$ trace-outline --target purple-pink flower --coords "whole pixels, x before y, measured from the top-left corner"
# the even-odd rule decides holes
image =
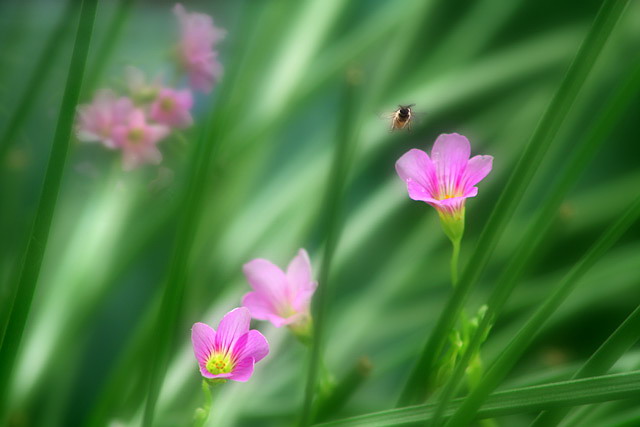
[[[181,34],[181,38],[178,48],[179,61],[189,76],[190,85],[195,89],[208,93],[219,79],[222,73],[222,67],[217,58],[217,53],[214,49],[214,45],[224,37],[226,32],[214,26],[212,18],[206,14],[198,13],[188,13],[182,5],[178,3],[174,6],[174,11],[179,21]]]
[[[488,175],[492,168],[493,156],[480,155],[470,158],[470,144],[467,138],[456,133],[439,135],[431,151],[431,157],[421,150],[413,149],[403,155],[396,163],[396,169],[399,176],[406,182],[409,195],[413,200],[424,201],[437,209],[441,217],[459,219],[464,217],[464,206],[466,198],[477,196],[478,189],[475,185]]]
[[[117,97],[113,91],[106,89],[97,92],[94,97],[91,103],[78,106],[77,111],[76,133],[78,140],[86,142],[102,142],[107,148],[116,148],[116,144],[113,133],[115,128],[125,123],[130,114],[133,110],[133,102],[128,97]]]
[[[193,121],[190,111],[193,105],[193,98],[190,89],[178,90],[167,88],[162,88],[153,102],[150,107],[150,118],[156,122],[176,128],[183,128],[191,126]]]
[[[301,248],[298,253],[289,264],[286,273],[269,261],[264,259],[254,259],[243,266],[244,274],[254,291],[246,294],[243,298],[242,304],[251,311],[253,317],[260,320],[268,320],[277,327],[288,325],[301,334],[307,333],[310,322],[310,300],[317,287],[317,282],[313,281],[310,262],[307,252]]]
[[[255,363],[263,359],[269,353],[269,345],[264,336],[258,330],[249,330],[251,315],[248,309],[244,307],[239,307],[226,314],[220,322],[217,331],[203,323],[195,323],[192,328],[192,341],[194,353],[199,365],[202,376],[212,379],[228,379],[245,383],[252,375]]]
[[[113,130],[113,138],[117,147],[121,148],[123,152],[123,169],[130,170],[144,163],[160,164],[162,156],[156,145],[161,140],[169,134],[169,129],[167,126],[147,123],[143,110],[139,109],[134,109],[130,114],[126,123],[121,125],[115,126]]]

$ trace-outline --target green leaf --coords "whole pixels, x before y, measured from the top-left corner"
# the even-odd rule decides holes
[[[497,392],[490,395],[484,403],[473,419],[482,419],[529,412],[545,408],[570,407],[593,403],[597,403],[631,398],[640,395],[640,370],[627,373],[616,374],[513,389]],[[394,426],[411,423],[430,421],[433,414],[435,405],[427,404],[378,412],[322,424],[317,426],[361,426],[371,427]],[[448,405],[443,417],[447,418],[460,408],[464,398],[452,400]]]

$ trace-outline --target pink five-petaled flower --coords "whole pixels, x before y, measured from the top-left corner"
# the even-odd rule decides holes
[[[102,142],[107,148],[116,148],[117,145],[114,139],[113,131],[116,126],[124,124],[133,109],[133,103],[128,97],[120,97],[119,99],[113,91],[106,89],[97,92],[91,104],[80,105],[77,109],[78,113],[76,125],[76,135],[79,140],[85,142]]]
[[[206,14],[198,13],[187,13],[183,6],[179,3],[174,6],[174,11],[179,21],[181,34],[181,38],[178,48],[178,53],[180,64],[188,74],[190,83],[193,88],[208,93],[221,76],[222,72],[222,67],[217,58],[217,53],[214,49],[214,45],[224,37],[225,31],[214,26],[212,18]]]
[[[264,259],[254,259],[243,266],[244,274],[254,291],[245,294],[242,301],[243,305],[249,308],[254,318],[261,320],[268,320],[277,327],[289,325],[293,332],[302,338],[310,333],[311,319],[309,306],[311,298],[317,287],[317,282],[312,280],[310,261],[307,252],[301,248],[298,253],[289,264],[286,273],[269,261]]]
[[[439,135],[431,151],[431,157],[421,150],[413,149],[403,155],[396,163],[396,169],[399,176],[406,182],[409,195],[413,200],[423,201],[436,208],[440,216],[445,231],[450,238],[460,240],[464,225],[464,206],[466,198],[476,196],[478,191],[475,185],[488,175],[492,168],[493,156],[481,155],[470,158],[470,144],[467,138],[456,133]]]
[[[193,121],[190,111],[193,105],[193,98],[190,89],[176,90],[169,88],[162,88],[155,100],[151,105],[150,110],[150,116],[154,121],[176,128],[184,128],[191,125]]]
[[[245,383],[252,375],[254,368],[254,364],[263,359],[269,353],[269,345],[264,336],[258,330],[249,330],[251,315],[248,309],[244,307],[239,307],[226,314],[220,322],[217,331],[203,323],[195,323],[192,328],[192,342],[195,356],[198,362],[201,374],[205,377],[211,379],[228,379]]]
[[[147,124],[144,112],[140,109],[135,109],[131,113],[126,124],[117,126],[113,129],[113,137],[117,147],[121,148],[123,152],[123,169],[130,170],[144,163],[160,164],[162,156],[156,145],[161,140],[169,134],[169,128],[163,125],[159,125]]]

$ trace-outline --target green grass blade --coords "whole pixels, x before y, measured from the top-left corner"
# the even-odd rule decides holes
[[[524,194],[551,143],[555,137],[585,80],[629,0],[609,0],[603,4],[594,23],[555,96],[546,110],[504,189],[481,235],[476,248],[456,287],[407,382],[399,400],[399,406],[420,402],[424,400],[433,384],[434,368],[446,341],[449,333],[460,313],[472,286],[484,269],[498,241]]]
[[[640,395],[640,371],[609,375],[506,390],[490,395],[476,415],[474,419],[482,419],[529,412],[541,408],[571,407],[591,403],[597,403],[625,399]],[[429,421],[433,415],[434,405],[427,404],[378,412],[317,425],[325,427],[336,426],[361,426],[371,427],[394,426]],[[451,401],[444,416],[449,417],[464,402],[461,398]]]
[[[499,279],[487,303],[488,309],[451,376],[439,397],[440,404],[434,416],[434,422],[437,422],[446,405],[446,401],[452,397],[464,374],[471,357],[477,352],[482,342],[482,337],[486,336],[516,285],[524,270],[544,239],[565,196],[577,181],[583,171],[634,99],[640,89],[640,66],[637,66],[612,97],[603,110],[601,117],[597,120],[586,138],[580,140],[576,149],[551,190],[551,194],[545,198],[544,205],[540,207],[536,218],[531,224],[507,267]],[[584,376],[593,376],[601,373],[599,372]]]
[[[90,72],[87,75],[86,83],[83,87],[82,98],[94,90],[96,85],[99,81],[106,64],[110,58],[119,39],[122,33],[122,29],[129,18],[134,4],[138,0],[120,0],[117,9],[106,30],[104,38],[96,51],[96,56],[90,68]]]
[[[42,88],[47,79],[56,60],[60,56],[59,51],[64,45],[63,41],[67,34],[70,27],[68,23],[74,19],[77,8],[76,2],[72,0],[68,0],[67,5],[61,16],[55,28],[49,37],[27,82],[25,91],[19,101],[9,120],[0,140],[0,165],[5,164],[4,159],[17,134],[28,117],[39,96],[43,93]]]
[[[573,377],[573,379],[585,378],[606,373],[625,352],[640,339],[640,306],[638,306],[602,345],[576,373]],[[560,423],[564,417],[568,414],[569,409],[559,409],[557,410],[544,412],[537,417],[532,424],[532,426],[554,426]]]
[[[155,327],[157,337],[152,364],[149,370],[149,385],[143,423],[146,427],[153,425],[153,419],[156,402],[163,382],[177,330],[176,326],[181,313],[181,308],[188,276],[188,265],[192,245],[194,241],[200,217],[206,196],[205,191],[208,182],[209,170],[220,144],[219,137],[219,128],[215,110],[200,133],[195,150],[192,151],[191,171],[181,205],[184,207],[178,228],[176,241],[168,274],[164,284],[163,296]]]
[[[350,165],[354,157],[357,139],[354,116],[354,109],[356,102],[356,82],[348,80],[345,84],[343,104],[342,119],[338,129],[337,142],[331,169],[329,174],[324,197],[325,202],[321,204],[321,222],[320,227],[325,238],[323,258],[318,279],[319,285],[313,299],[313,337],[308,368],[303,407],[301,416],[300,425],[310,425],[312,421],[314,396],[316,392],[319,372],[323,358],[324,336],[328,312],[328,306],[332,293],[330,275],[333,256],[339,241],[341,232],[343,199],[348,178]]]
[[[535,337],[538,331],[564,301],[579,281],[593,265],[626,231],[640,216],[640,197],[637,197],[620,219],[607,230],[572,269],[557,287],[555,292],[547,298],[534,314],[520,330],[487,372],[480,383],[471,393],[447,424],[451,426],[462,426],[468,424],[483,401],[507,374]]]
[[[22,266],[16,294],[0,349],[0,406],[5,405],[8,400],[6,395],[11,375],[22,337],[36,286],[65,166],[74,117],[85,69],[86,61],[92,35],[97,5],[97,0],[83,0],[81,7],[79,21],[65,89],[48,165],[35,219],[29,235],[29,240]],[[0,408],[0,421],[4,412]]]

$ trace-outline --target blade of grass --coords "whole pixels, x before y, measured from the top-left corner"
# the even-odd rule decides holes
[[[479,349],[489,330],[516,286],[526,266],[539,249],[566,194],[574,186],[581,174],[620,119],[640,89],[640,66],[637,66],[614,94],[606,105],[601,116],[594,124],[587,137],[580,140],[566,167],[561,171],[558,179],[551,189],[551,194],[546,198],[535,219],[530,225],[504,272],[500,277],[487,303],[488,308],[471,340],[439,397],[439,405],[433,418],[435,425],[444,410],[447,400],[453,396],[465,372],[466,366]]]
[[[493,393],[486,401],[474,419],[482,419],[529,412],[538,408],[569,407],[592,403],[604,402],[629,398],[640,395],[640,371],[609,375],[577,380],[562,381],[555,383],[512,389]],[[323,427],[338,426],[360,426],[373,427],[392,426],[429,421],[433,413],[434,405],[426,404],[368,414],[318,425]],[[461,397],[450,402],[445,416],[449,416],[459,407],[463,401]]]
[[[584,378],[598,375],[606,373],[623,354],[634,344],[640,339],[640,306],[638,306],[575,374],[572,379]],[[564,417],[569,413],[569,409],[558,409],[558,410],[543,412],[533,421],[532,426],[554,426],[560,423]]]
[[[111,20],[100,45],[96,51],[96,56],[90,68],[90,72],[87,75],[86,83],[83,86],[81,99],[87,96],[87,94],[93,91],[102,74],[106,64],[111,56],[120,37],[125,24],[129,18],[134,4],[138,0],[120,0],[114,15]]]
[[[340,116],[341,120],[338,130],[336,147],[325,190],[324,201],[321,205],[320,229],[325,237],[323,257],[318,279],[319,286],[314,296],[312,309],[313,317],[313,338],[311,346],[304,400],[300,422],[301,426],[311,425],[313,413],[313,402],[316,391],[319,372],[323,357],[324,335],[328,306],[332,293],[330,277],[332,259],[341,235],[343,200],[351,162],[355,154],[357,139],[357,125],[358,117],[354,119],[356,99],[356,86],[358,77],[347,74],[343,97],[343,109]]]
[[[598,240],[571,270],[557,287],[520,330],[487,372],[478,386],[472,391],[463,404],[449,421],[447,426],[458,426],[467,425],[488,394],[494,389],[510,370],[535,337],[538,331],[564,301],[573,290],[578,282],[599,259],[626,231],[629,227],[635,223],[640,215],[640,195],[634,201],[618,221],[608,228]]]
[[[64,45],[63,41],[67,35],[70,29],[69,22],[74,20],[77,12],[77,3],[73,0],[68,0],[66,7],[59,19],[59,21],[53,31],[49,36],[27,82],[25,91],[18,102],[18,104],[10,118],[0,140],[0,165],[3,165],[6,154],[18,132],[28,117],[35,103],[39,99],[39,95],[43,93],[42,88],[47,79],[56,60],[60,56],[59,51]]]
[[[73,52],[69,68],[65,90],[60,109],[60,113],[54,137],[53,144],[38,205],[37,213],[30,233],[16,294],[10,312],[5,333],[0,345],[0,421],[3,417],[11,375],[22,337],[36,286],[59,191],[64,170],[76,107],[84,74],[85,67],[92,34],[98,0],[82,0],[80,14]]]
[[[479,239],[477,246],[462,275],[459,282],[441,315],[401,394],[399,406],[423,401],[433,386],[435,365],[445,344],[450,331],[458,318],[472,286],[484,269],[498,241],[524,194],[544,156],[559,129],[610,34],[629,0],[608,0],[602,6],[587,36],[556,94],[537,126],[502,193]]]
[[[176,236],[176,240],[168,274],[163,286],[163,293],[161,305],[155,324],[154,330],[157,335],[153,360],[149,369],[149,384],[144,416],[143,425],[148,426],[153,425],[153,417],[156,403],[164,377],[177,331],[176,327],[180,315],[188,274],[189,260],[192,244],[195,238],[197,227],[206,195],[204,191],[207,187],[210,166],[212,165],[220,144],[219,137],[219,122],[215,108],[200,133],[195,149],[192,153],[191,165],[187,170],[191,171],[181,204],[183,208]]]

